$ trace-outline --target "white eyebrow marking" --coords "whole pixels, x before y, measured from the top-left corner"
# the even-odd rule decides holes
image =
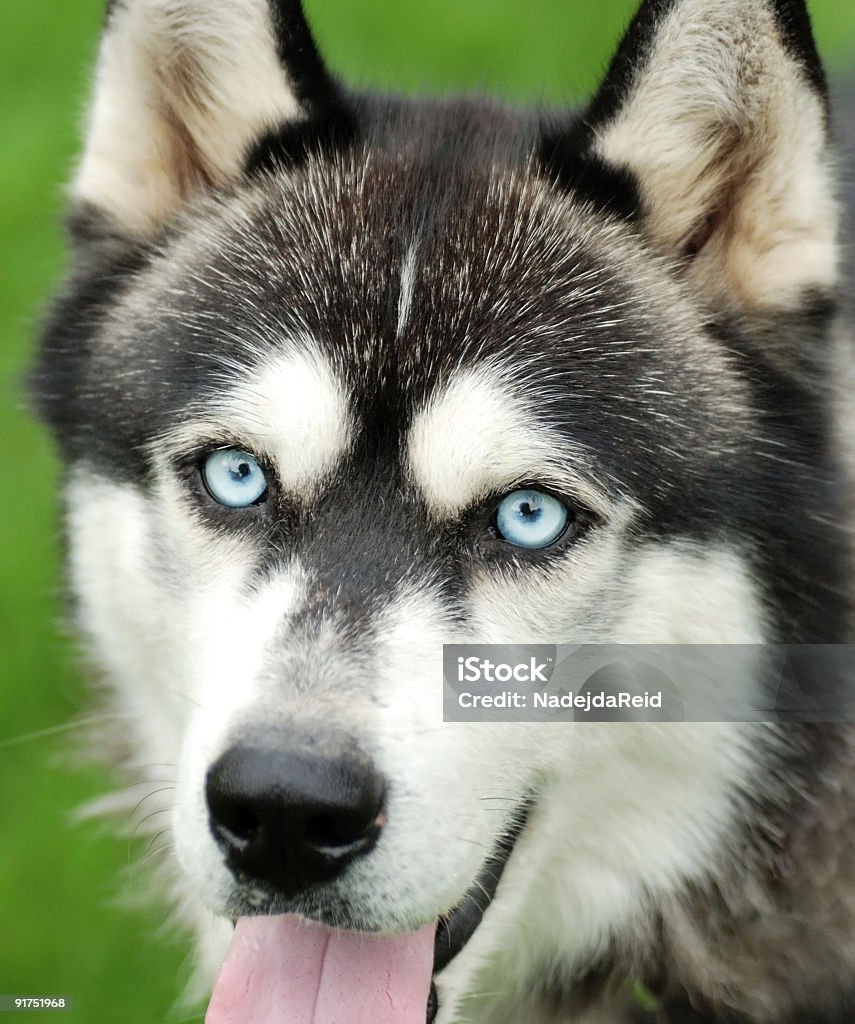
[[[245,442],[257,452],[267,455],[276,465],[284,488],[311,495],[350,447],[355,431],[355,424],[344,385],[325,356],[313,342],[302,340],[255,367],[234,367],[235,384],[222,383],[222,398],[200,406],[200,417],[171,432],[166,439],[168,443],[185,446],[227,438]]]
[[[440,518],[450,517],[493,493],[501,493],[522,480],[556,485],[594,511],[605,516],[613,511],[613,502],[596,485],[590,473],[590,456],[538,419],[536,410],[514,385],[511,373],[497,365],[484,365],[461,371],[415,415],[408,437],[409,468],[433,513]]]
[[[417,243],[413,242],[409,247],[402,263],[400,291],[398,301],[398,318],[396,336],[400,337],[407,323],[411,309],[415,278]]]

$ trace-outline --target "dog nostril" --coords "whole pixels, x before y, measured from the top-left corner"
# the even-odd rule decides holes
[[[364,817],[324,814],[319,814],[307,819],[304,825],[303,832],[304,842],[322,852],[331,852],[347,850],[375,837],[379,827],[381,815],[367,823]]]
[[[218,807],[216,814],[216,821],[218,829],[226,840],[237,848],[244,848],[257,840],[261,827],[261,823],[256,813],[249,807],[240,803]]]

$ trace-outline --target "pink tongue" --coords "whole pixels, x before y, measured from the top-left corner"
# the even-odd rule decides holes
[[[338,931],[288,915],[276,917],[251,917],[239,919],[208,1008],[204,1024],[424,1024],[432,972],[435,924],[413,934],[391,937]]]

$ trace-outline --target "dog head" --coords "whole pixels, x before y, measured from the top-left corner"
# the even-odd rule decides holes
[[[409,101],[349,92],[327,73],[296,0],[116,0],[107,15],[85,148],[72,187],[73,272],[47,326],[34,386],[66,459],[71,578],[82,625],[116,690],[139,762],[178,765],[171,831],[188,889],[216,913],[230,917],[295,913],[333,927],[384,933],[416,932],[462,905],[492,854],[560,792],[564,830],[531,849],[530,876],[553,885],[562,865],[580,865],[580,900],[595,874],[613,905],[592,911],[591,937],[631,907],[633,887],[667,887],[689,877],[732,824],[736,792],[748,785],[744,732],[723,726],[672,734],[584,730],[442,724],[443,642],[787,642],[839,639],[843,610],[832,596],[844,571],[832,529],[836,499],[817,366],[822,362],[837,276],[837,227],[824,79],[802,4],[780,0],[648,0],[631,26],[596,97],[582,114],[522,112],[485,101]],[[638,787],[633,815],[620,795],[630,776]]]

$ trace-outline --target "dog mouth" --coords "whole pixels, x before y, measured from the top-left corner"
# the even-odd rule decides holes
[[[451,911],[440,918],[437,926],[434,951],[434,975],[443,970],[466,945],[476,930],[493,900],[506,865],[526,824],[530,809],[527,804],[516,814],[509,829],[498,840],[493,852],[484,864],[475,881],[459,904]]]
[[[292,914],[239,917],[205,1017],[206,1024],[272,1024],[282,1019],[283,1009],[287,1009],[289,1024],[329,1024],[344,1019],[353,1024],[431,1024],[439,1009],[434,979],[470,941],[493,900],[505,867],[526,824],[530,805],[525,805],[513,818],[462,900],[448,913],[413,934],[391,936],[361,932],[346,932]]]
[[[501,836],[495,848],[461,902],[450,912],[439,919],[435,935],[433,971],[434,976],[442,971],[461,951],[473,936],[494,898],[504,870],[528,819],[531,804],[527,802],[516,814],[509,829]],[[427,1024],[432,1024],[438,1011],[438,998],[435,984],[432,979],[427,1008]]]

